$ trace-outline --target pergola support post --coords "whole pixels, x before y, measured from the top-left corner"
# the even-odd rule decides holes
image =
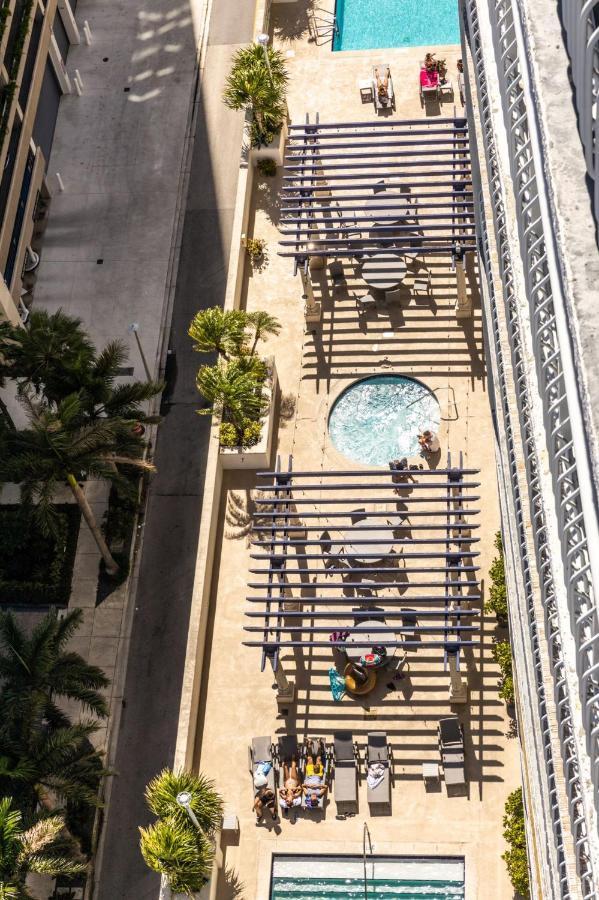
[[[468,318],[472,316],[472,301],[468,294],[467,287],[465,266],[463,260],[456,260],[455,269],[457,288],[457,298],[455,310],[457,319]]]
[[[450,675],[450,680],[449,699],[451,703],[460,704],[464,704],[468,702],[468,690],[466,682],[462,678],[458,669],[458,651],[447,651],[448,664]]]
[[[268,654],[269,658],[274,674],[277,687],[276,699],[279,706],[286,706],[294,702],[295,698],[295,682],[289,680],[284,671],[281,662],[276,658],[274,654]]]
[[[307,272],[303,265],[299,265],[299,270],[302,283],[302,298],[304,302],[304,312],[305,320],[307,324],[320,322],[322,314],[322,306],[320,302],[315,300],[309,266]]]

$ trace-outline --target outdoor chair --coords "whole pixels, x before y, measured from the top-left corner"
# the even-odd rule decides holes
[[[370,732],[367,737],[365,764],[367,776],[371,764],[379,764],[384,767],[383,778],[374,786],[367,785],[367,799],[370,806],[390,806],[391,800],[391,749],[385,732]]]
[[[425,68],[424,63],[421,63],[419,77],[419,91],[421,103],[423,106],[428,100],[432,99],[439,100],[439,79],[438,72],[434,70],[429,71]]]
[[[387,671],[391,677],[399,679],[403,674],[404,668],[408,668],[408,664],[407,653],[400,654],[396,653],[394,656],[390,657],[387,666]]]
[[[329,272],[331,276],[333,288],[334,291],[347,282],[344,275],[343,264],[335,259],[329,266]]]
[[[330,755],[327,749],[326,742],[321,738],[316,739],[309,739],[303,749],[302,773],[306,772],[306,759],[309,754],[315,759],[320,754],[324,770],[322,778],[322,784],[328,787],[330,772]],[[306,811],[311,812],[317,809],[323,809],[328,791],[318,798],[318,806],[313,806],[307,805],[305,795],[302,796],[302,806]],[[304,773],[302,781],[306,778]]]
[[[432,283],[431,274],[429,270],[424,270],[424,274],[417,273],[417,274],[412,283],[412,290],[414,297],[423,296],[427,297],[430,296]]]
[[[371,294],[367,294],[360,297],[356,297],[356,303],[358,311],[362,313],[372,309],[376,309],[377,305],[377,299]]]
[[[458,72],[458,87],[460,98],[461,105],[465,107],[465,95],[464,76],[464,72]]]
[[[386,192],[387,189],[386,182],[383,180],[376,182],[372,189],[374,195],[381,193]]]
[[[372,77],[373,97],[375,109],[377,113],[383,110],[393,110],[395,107],[395,98],[392,78],[391,76],[389,64],[373,67]],[[384,80],[388,72],[387,92],[387,96],[386,100],[381,100],[377,87],[377,70],[380,78]]]
[[[366,518],[366,508],[358,508],[350,511],[350,517],[352,525],[358,524],[361,521]]]
[[[263,737],[254,737],[251,744],[248,748],[248,759],[249,771],[253,781],[255,775],[259,765],[262,763],[271,763],[270,771],[266,775],[268,788],[276,794],[276,782],[275,763],[273,755],[273,748],[271,736],[265,736]]]
[[[352,733],[347,731],[335,732],[333,738],[335,768],[334,773],[334,792],[336,804],[357,804],[357,763],[359,759],[358,749],[353,739]]]
[[[459,785],[465,783],[464,762],[464,744],[462,727],[457,716],[452,716],[440,720],[438,726],[438,738],[446,785]]]
[[[278,764],[278,787],[281,788],[284,782],[283,773],[283,768],[284,764],[290,764],[295,757],[300,778],[300,784],[303,783],[304,773],[304,756],[296,734],[279,735],[276,751],[276,756]],[[285,811],[290,808],[284,800],[279,795],[277,799],[280,807]],[[296,802],[297,807],[303,803],[301,795]]]

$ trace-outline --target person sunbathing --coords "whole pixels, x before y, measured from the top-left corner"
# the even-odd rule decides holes
[[[389,95],[388,91],[390,75],[390,70],[388,67],[385,77],[381,78],[378,72],[378,69],[375,69],[375,74],[377,94],[380,102],[385,103],[389,102]]]
[[[436,68],[432,67],[423,67],[420,72],[420,81],[421,87],[427,88],[432,87],[437,87],[439,83],[439,74]]]
[[[305,797],[305,804],[309,807],[317,807],[321,798],[324,797],[328,790],[327,786],[324,782],[324,768],[320,754],[314,759],[313,755],[307,755],[306,775],[302,789]]]
[[[254,787],[256,791],[254,801],[253,808],[256,815],[256,824],[258,824],[264,816],[266,808],[270,811],[273,821],[277,819],[276,806],[276,798],[275,794],[268,786],[267,778],[262,774],[257,773],[254,778]]]
[[[295,759],[292,758],[290,767],[287,763],[284,763],[284,784],[279,790],[279,798],[280,804],[283,809],[288,809],[301,804],[302,789],[300,777]]]

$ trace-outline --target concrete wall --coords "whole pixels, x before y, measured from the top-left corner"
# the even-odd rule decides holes
[[[174,766],[192,768],[204,658],[206,632],[220,509],[223,472],[219,457],[218,425],[213,422],[205,476],[205,487],[200,526],[200,534],[198,547],[183,680]],[[239,160],[238,181],[224,309],[239,309],[247,255],[241,239],[247,230],[255,169],[249,162],[249,118],[248,114]],[[254,34],[267,30],[271,0],[258,0],[255,17]]]

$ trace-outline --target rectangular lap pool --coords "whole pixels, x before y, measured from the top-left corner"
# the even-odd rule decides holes
[[[430,47],[460,43],[458,11],[458,0],[336,0],[336,18],[338,30],[334,37],[333,50],[350,50],[396,48],[417,46]]]
[[[271,900],[292,900],[297,897],[303,900],[343,900],[351,898],[364,898],[365,875],[368,898],[379,898],[403,900],[464,900],[464,858],[449,858],[374,857],[367,859],[365,873],[363,859],[355,856],[292,856],[274,855],[273,860],[271,882]]]

